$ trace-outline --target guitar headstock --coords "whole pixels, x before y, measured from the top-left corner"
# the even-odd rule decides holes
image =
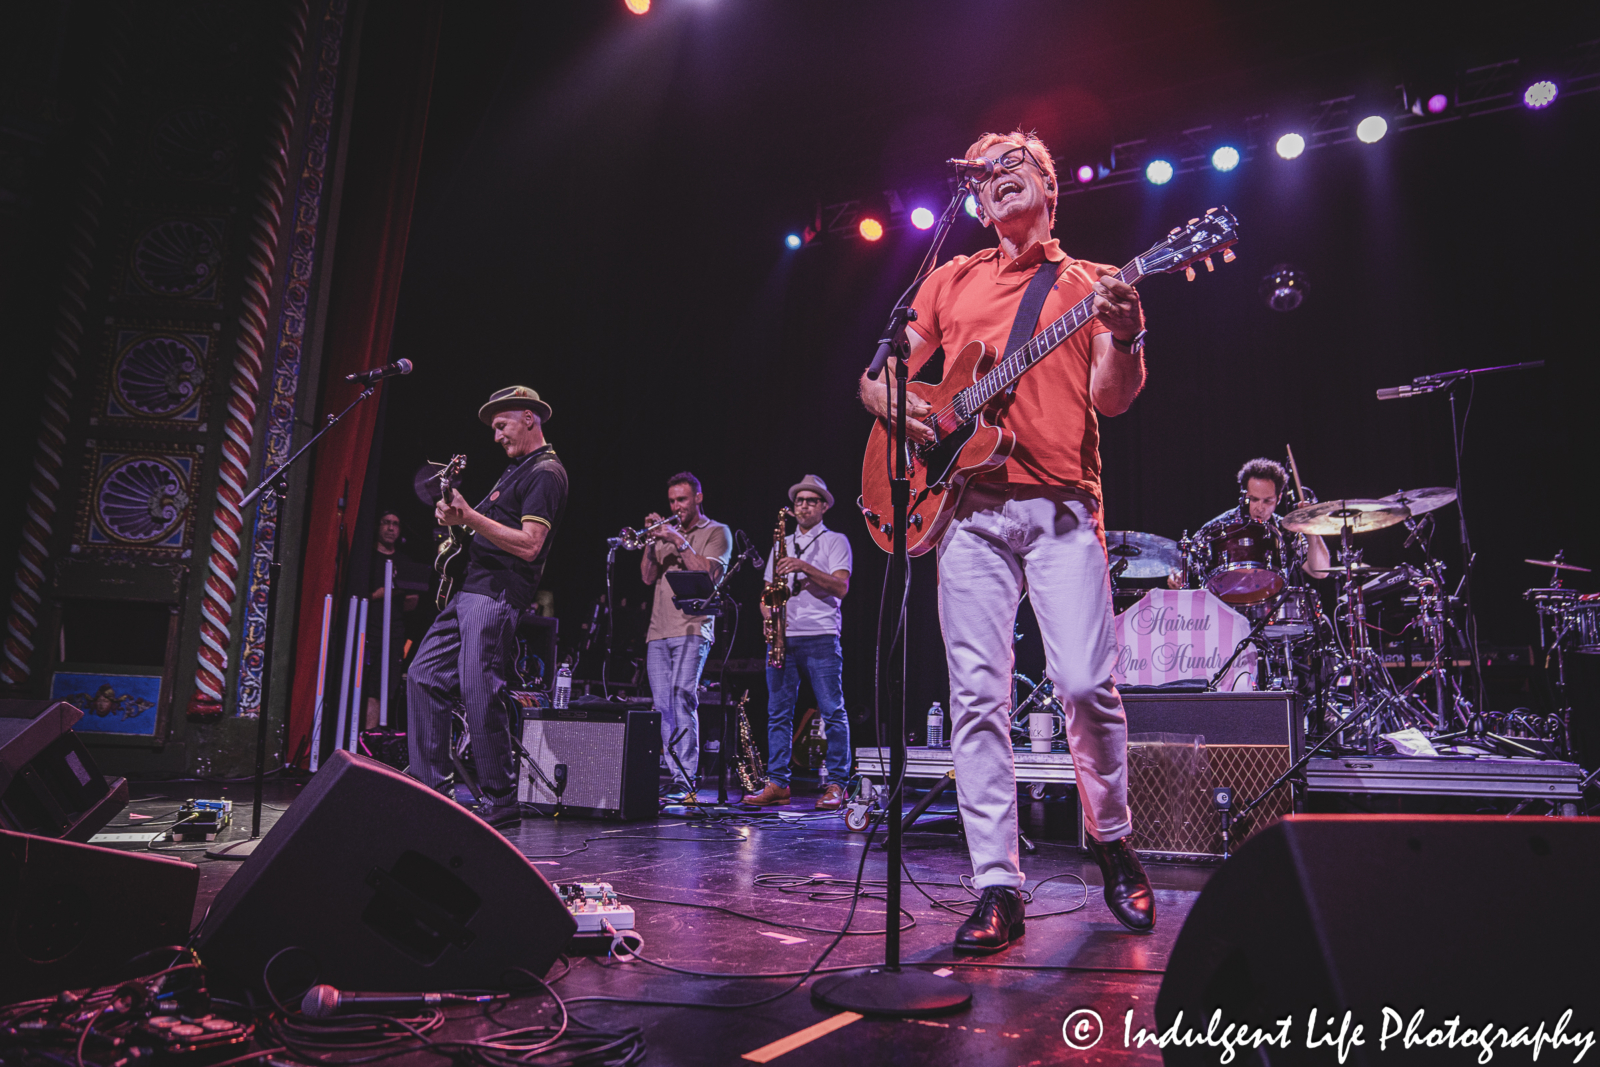
[[[449,461],[441,466],[437,475],[441,498],[447,497],[450,490],[456,487],[459,483],[461,475],[467,464],[467,456],[463,454],[454,454]]]
[[[1209,257],[1220,251],[1224,262],[1231,262],[1235,257],[1231,247],[1238,241],[1237,220],[1225,206],[1210,208],[1201,216],[1171,230],[1169,234],[1136,259],[1141,274],[1170,273],[1183,269],[1190,281],[1195,277],[1194,263],[1204,261],[1208,271],[1214,268]]]

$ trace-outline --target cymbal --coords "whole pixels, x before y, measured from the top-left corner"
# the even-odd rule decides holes
[[[1529,559],[1525,559],[1525,563],[1543,567],[1586,573],[1591,573],[1591,568],[1584,567],[1566,563],[1561,561],[1545,561]]]
[[[1456,500],[1457,494],[1455,488],[1443,487],[1434,487],[1398,492],[1378,499],[1386,502],[1395,503],[1407,507],[1413,517],[1432,511]]]
[[[1365,533],[1399,523],[1411,514],[1405,505],[1386,500],[1347,499],[1327,501],[1299,508],[1289,513],[1282,521],[1281,526],[1293,532],[1331,536],[1339,536],[1347,523],[1352,533]]]
[[[1181,566],[1181,554],[1176,541],[1157,535],[1133,531],[1107,531],[1106,536],[1108,554],[1114,564],[1120,560],[1127,560],[1127,568],[1121,572],[1121,577],[1133,579],[1165,577]]]

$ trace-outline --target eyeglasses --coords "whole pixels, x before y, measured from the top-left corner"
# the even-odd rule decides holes
[[[995,159],[995,174],[1005,171],[1009,172],[1017,170],[1026,162],[1033,162],[1041,173],[1045,173],[1044,168],[1026,147],[1017,147],[1006,152]]]
[[[795,506],[821,506],[825,503],[821,498],[797,496],[793,502]]]

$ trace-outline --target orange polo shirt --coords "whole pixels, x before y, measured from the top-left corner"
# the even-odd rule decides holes
[[[990,406],[990,417],[1017,436],[1013,452],[1003,467],[979,477],[988,484],[1074,488],[1101,498],[1098,422],[1089,394],[1093,336],[1110,331],[1099,319],[1094,319],[1020,376],[1010,400],[998,399]],[[1055,239],[1032,245],[1013,261],[996,247],[971,256],[957,256],[928,275],[913,303],[918,316],[910,326],[931,343],[924,356],[909,366],[914,375],[935,349],[944,347],[948,367],[966,344],[978,339],[1001,351],[1009,336],[1024,291],[1043,261],[1066,264],[1044,303],[1035,332],[1059,318],[1092,291],[1097,264],[1069,258]]]

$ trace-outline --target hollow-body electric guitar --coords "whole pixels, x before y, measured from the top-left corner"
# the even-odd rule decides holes
[[[443,539],[438,546],[434,565],[438,578],[436,606],[439,611],[444,609],[464,575],[467,561],[467,542],[471,531],[465,526],[449,526]],[[456,454],[439,469],[438,478],[441,499],[448,501],[466,465],[466,455]]]
[[[1004,464],[1014,445],[1014,434],[991,420],[990,403],[1007,392],[1009,385],[1094,318],[1091,294],[1003,359],[995,348],[981,341],[969,342],[949,365],[939,383],[909,382],[908,392],[928,402],[933,412],[922,420],[934,430],[935,440],[924,444],[907,443],[907,465],[911,496],[908,514],[907,544],[909,555],[919,555],[936,547],[951,519],[968,479]],[[1192,265],[1203,260],[1211,270],[1210,255],[1221,251],[1225,262],[1233,260],[1232,246],[1238,239],[1235,217],[1224,207],[1217,207],[1179,227],[1121,269],[1116,277],[1131,285],[1149,275],[1185,270],[1191,281],[1196,276]],[[860,507],[873,539],[884,551],[892,551],[892,431],[885,419],[878,419],[871,432],[864,460]]]

